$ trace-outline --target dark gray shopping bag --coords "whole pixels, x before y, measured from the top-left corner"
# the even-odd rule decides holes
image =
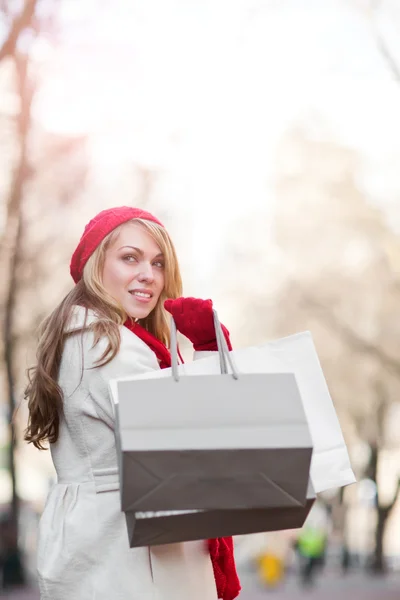
[[[126,517],[130,547],[150,546],[212,538],[299,528],[303,525],[315,500],[315,495],[310,483],[306,501],[304,505],[271,508],[237,509],[205,511],[147,512],[135,513],[127,512]]]
[[[116,431],[121,485],[121,509],[126,512],[230,509],[299,507],[305,504],[312,449],[311,440],[295,376],[291,373],[238,373],[228,351],[218,320],[215,314],[221,373],[181,376],[177,365],[176,348],[176,330],[172,325],[172,369],[164,370],[162,378],[157,371],[123,380],[115,380],[111,386],[115,402],[117,423]],[[228,375],[228,362],[231,371]]]

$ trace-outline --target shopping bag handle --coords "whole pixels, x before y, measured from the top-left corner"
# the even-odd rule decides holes
[[[230,367],[232,376],[236,381],[239,377],[238,372],[232,356],[228,348],[227,344],[218,316],[217,311],[213,308],[213,316],[216,335],[217,345],[220,363],[220,370],[221,374],[229,374],[228,363]],[[178,363],[178,354],[177,331],[176,325],[172,316],[171,319],[171,340],[170,344],[171,348],[171,358],[172,374],[175,381],[179,382]]]

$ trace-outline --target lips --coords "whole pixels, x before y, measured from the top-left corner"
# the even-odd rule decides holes
[[[148,302],[151,300],[153,296],[153,292],[149,290],[136,289],[134,290],[129,290],[129,293],[136,299],[141,302]]]

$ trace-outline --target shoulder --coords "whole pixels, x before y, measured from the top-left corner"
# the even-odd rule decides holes
[[[87,309],[83,306],[75,305],[72,309],[71,313],[65,327],[65,332],[69,334],[78,333],[95,322],[99,320],[99,317],[93,309]]]
[[[159,369],[157,358],[151,349],[133,333],[124,326],[119,327],[120,339],[120,347],[115,357],[106,365],[99,367],[98,363],[109,345],[109,338],[104,335],[97,340],[94,331],[89,327],[99,320],[99,316],[92,310],[77,306],[75,306],[66,329],[68,335],[65,347],[66,354],[79,353],[85,371],[93,370],[104,375],[106,379],[120,377]]]

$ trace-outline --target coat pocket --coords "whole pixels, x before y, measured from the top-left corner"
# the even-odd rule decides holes
[[[56,583],[67,586],[69,581],[76,580],[95,564],[97,526],[96,528],[95,495],[93,483],[84,484],[56,484],[50,494],[39,524],[37,568],[39,579],[47,584]]]

